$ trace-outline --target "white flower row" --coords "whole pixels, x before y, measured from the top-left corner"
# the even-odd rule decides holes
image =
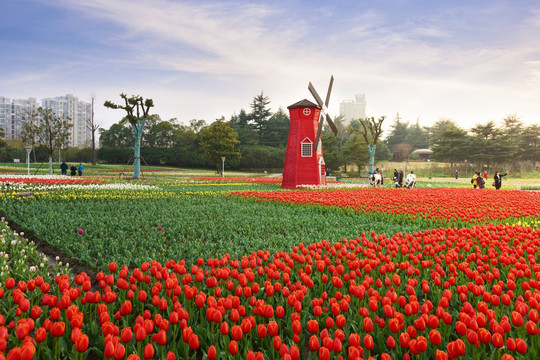
[[[52,185],[43,184],[10,183],[9,190],[14,191],[44,191],[60,189],[61,190],[101,190],[160,190],[160,188],[155,186],[139,184],[123,183],[99,184],[50,184]],[[6,182],[0,182],[0,186],[6,184]]]

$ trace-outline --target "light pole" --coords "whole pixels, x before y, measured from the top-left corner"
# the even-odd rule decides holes
[[[224,164],[226,157],[223,156],[221,157],[222,161],[222,177],[224,177]]]
[[[28,176],[30,175],[30,154],[32,150],[32,146],[31,145],[27,145],[25,146],[26,152],[26,158],[27,162]]]

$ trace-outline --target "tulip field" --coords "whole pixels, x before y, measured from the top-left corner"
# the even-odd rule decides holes
[[[540,192],[531,191],[452,188],[380,189],[362,187],[281,191],[278,177],[233,177],[221,178],[186,176],[137,182],[101,177],[94,178],[0,175],[0,232],[0,359],[420,359],[540,359]],[[58,257],[39,253],[40,243],[57,250]],[[88,271],[73,271],[74,263]]]

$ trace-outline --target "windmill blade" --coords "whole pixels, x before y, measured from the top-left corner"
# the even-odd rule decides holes
[[[311,82],[309,82],[308,88],[311,93],[320,107],[323,108],[323,104],[322,100],[316,91]]]
[[[326,115],[326,119],[331,129],[335,136],[337,136],[338,130],[336,126],[327,113]],[[319,126],[320,128],[320,125]]]
[[[328,107],[330,96],[334,80],[333,76],[332,74],[330,81],[327,93],[325,104],[326,107]]]
[[[319,120],[318,129],[315,141],[315,152],[317,152],[318,147],[320,139],[320,138],[322,131],[324,120],[324,118],[320,118]]]

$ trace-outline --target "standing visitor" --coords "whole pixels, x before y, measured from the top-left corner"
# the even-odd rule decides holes
[[[78,170],[78,175],[81,176],[82,176],[83,170],[83,168],[82,163],[79,163]]]
[[[65,161],[65,159],[60,166],[61,170],[61,174],[63,175],[67,175],[67,172],[68,166]]]
[[[76,176],[77,169],[75,165],[76,164],[72,164],[70,168],[71,174],[71,176]]]
[[[484,179],[487,180],[489,175],[488,171],[486,171],[488,170],[484,171]]]
[[[458,179],[459,175],[459,173],[457,169],[454,174],[456,181]]]
[[[399,173],[396,168],[395,170],[394,168],[393,179],[393,180],[395,184],[395,188],[398,188],[399,184]]]
[[[479,184],[478,183],[478,179],[480,176],[479,172],[475,172],[471,180],[471,183],[475,189],[477,188]]]
[[[399,173],[398,177],[398,181],[399,187],[402,187],[403,183],[404,173],[403,175],[403,170],[400,170]]]
[[[478,181],[478,188],[480,189],[484,189],[485,187],[485,182],[484,178],[483,178],[480,176],[479,175],[477,179]]]
[[[502,177],[507,175],[507,173],[506,173],[502,175],[497,171],[494,176],[494,181],[493,186],[495,186],[495,189],[498,190],[501,188],[502,184]]]

